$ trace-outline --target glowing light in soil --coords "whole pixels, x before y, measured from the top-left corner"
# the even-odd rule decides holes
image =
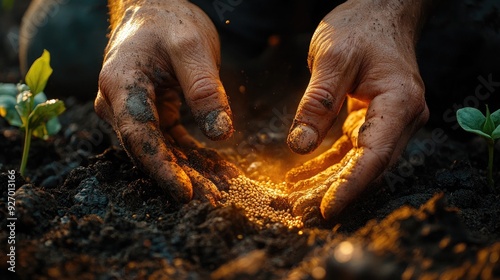
[[[326,272],[324,268],[322,267],[317,266],[312,270],[311,274],[314,279],[324,279],[325,275],[326,277]]]
[[[334,256],[336,260],[340,263],[345,263],[351,260],[353,256],[354,251],[354,247],[351,242],[346,241],[344,241],[338,245],[334,252]]]

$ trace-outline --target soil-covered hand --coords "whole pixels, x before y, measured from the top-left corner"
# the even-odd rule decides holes
[[[187,202],[193,198],[193,186],[206,179],[179,162],[179,155],[174,150],[175,145],[195,148],[200,145],[191,137],[180,123],[180,94],[184,94],[185,100],[200,127],[208,138],[215,140],[225,139],[233,133],[231,112],[225,92],[219,78],[220,50],[217,31],[208,17],[197,7],[187,1],[180,0],[164,1],[135,0],[110,0],[111,20],[111,33],[99,79],[99,90],[95,103],[96,113],[113,126],[124,148],[137,165],[157,181],[159,185],[175,199],[181,202]]]
[[[334,122],[347,95],[352,98],[348,111],[355,114],[363,114],[362,118],[347,118],[355,124],[344,125],[344,132],[349,131],[350,137],[345,136],[328,152],[299,170],[292,171],[288,176],[291,181],[303,180],[305,174],[312,175],[307,166],[315,173],[330,166],[323,174],[323,179],[313,178],[315,187],[302,195],[292,194],[291,198],[296,212],[301,212],[305,206],[319,205],[323,217],[330,219],[337,215],[392,163],[396,161],[409,139],[428,119],[428,110],[424,95],[424,86],[418,70],[414,48],[419,27],[429,1],[375,1],[351,0],[339,6],[327,15],[319,25],[311,41],[308,63],[312,74],[310,82],[301,101],[288,138],[288,144],[293,151],[304,154],[313,151],[321,142]],[[333,165],[332,159],[341,162]],[[296,185],[295,190],[302,189]]]

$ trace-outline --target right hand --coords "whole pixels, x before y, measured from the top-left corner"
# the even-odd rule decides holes
[[[332,10],[321,22],[312,37],[308,60],[311,71],[311,79],[297,111],[288,140],[290,148],[295,152],[305,154],[313,151],[321,142],[332,126],[347,96],[349,96],[348,117],[343,127],[344,136],[334,145],[333,149],[306,164],[307,168],[300,168],[289,173],[288,179],[298,178],[325,169],[324,173],[311,177],[307,184],[298,184],[307,187],[314,186],[313,190],[306,190],[303,196],[294,194],[292,200],[294,211],[300,214],[308,206],[319,206],[323,217],[330,220],[339,217],[342,211],[364,193],[371,183],[378,179],[386,169],[395,164],[410,139],[426,122],[429,116],[429,111],[425,101],[424,84],[420,76],[415,53],[416,38],[429,5],[428,1],[378,1],[350,0]]]
[[[203,11],[187,1],[176,0],[164,1],[127,6],[112,28],[99,79],[99,90],[95,103],[95,109],[98,115],[113,126],[122,145],[136,165],[157,181],[159,186],[179,202],[189,202],[193,197],[193,186],[195,195],[197,186],[206,186],[201,191],[204,196],[217,196],[217,189],[213,184],[207,189],[206,185],[209,180],[179,159],[183,157],[174,146],[196,148],[200,146],[188,133],[180,123],[180,99],[179,94],[183,93],[186,101],[199,126],[206,136],[213,140],[225,139],[233,134],[232,115],[224,89],[219,78],[220,48],[217,32],[213,24]]]

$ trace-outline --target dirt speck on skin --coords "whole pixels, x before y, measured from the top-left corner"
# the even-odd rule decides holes
[[[147,141],[143,143],[143,152],[147,154],[152,156],[157,154],[158,152],[158,147],[153,144],[150,142]]]
[[[148,101],[147,92],[145,88],[137,86],[138,87],[133,87],[129,89],[128,96],[126,100],[126,112],[131,115],[133,119],[141,123],[154,122],[155,120],[154,114],[153,114],[151,106]]]
[[[331,110],[332,110],[333,106],[333,101],[328,99],[321,99],[320,101],[321,103],[326,109]]]
[[[371,128],[372,123],[371,121],[369,121],[365,122],[361,127],[360,126],[359,133],[362,133],[367,130],[370,126]]]

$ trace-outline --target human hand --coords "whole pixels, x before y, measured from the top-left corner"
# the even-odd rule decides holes
[[[311,41],[308,61],[311,72],[311,80],[300,103],[288,139],[288,144],[293,151],[303,154],[311,152],[318,147],[333,124],[347,96],[353,98],[347,112],[355,114],[344,127],[344,133],[350,135],[340,139],[331,150],[300,169],[290,172],[287,178],[293,182],[304,178],[304,174],[311,175],[306,166],[317,172],[326,169],[308,182],[297,183],[291,190],[300,191],[290,196],[296,214],[301,214],[307,206],[319,206],[324,218],[331,219],[335,217],[366,189],[367,185],[381,175],[388,166],[396,161],[412,135],[427,121],[429,115],[424,95],[424,85],[420,76],[414,50],[418,30],[427,1],[384,1],[373,1],[351,0],[339,6],[327,15],[319,25]],[[332,162],[341,160],[336,165]]]
[[[186,155],[174,146],[198,149],[199,145],[180,123],[180,98],[179,94],[183,93],[186,101],[199,126],[207,137],[213,140],[220,140],[229,137],[233,133],[232,115],[224,89],[219,79],[220,51],[217,31],[208,17],[197,7],[187,1],[180,0],[168,1],[149,1],[118,0],[110,2],[112,29],[99,79],[99,90],[95,103],[96,113],[113,126],[122,145],[136,165],[157,181],[159,186],[179,202],[188,202],[193,196],[193,187],[203,189],[194,192],[205,194],[202,196],[218,197],[218,192],[214,185],[210,185],[207,178],[189,166],[189,159],[179,160]]]

